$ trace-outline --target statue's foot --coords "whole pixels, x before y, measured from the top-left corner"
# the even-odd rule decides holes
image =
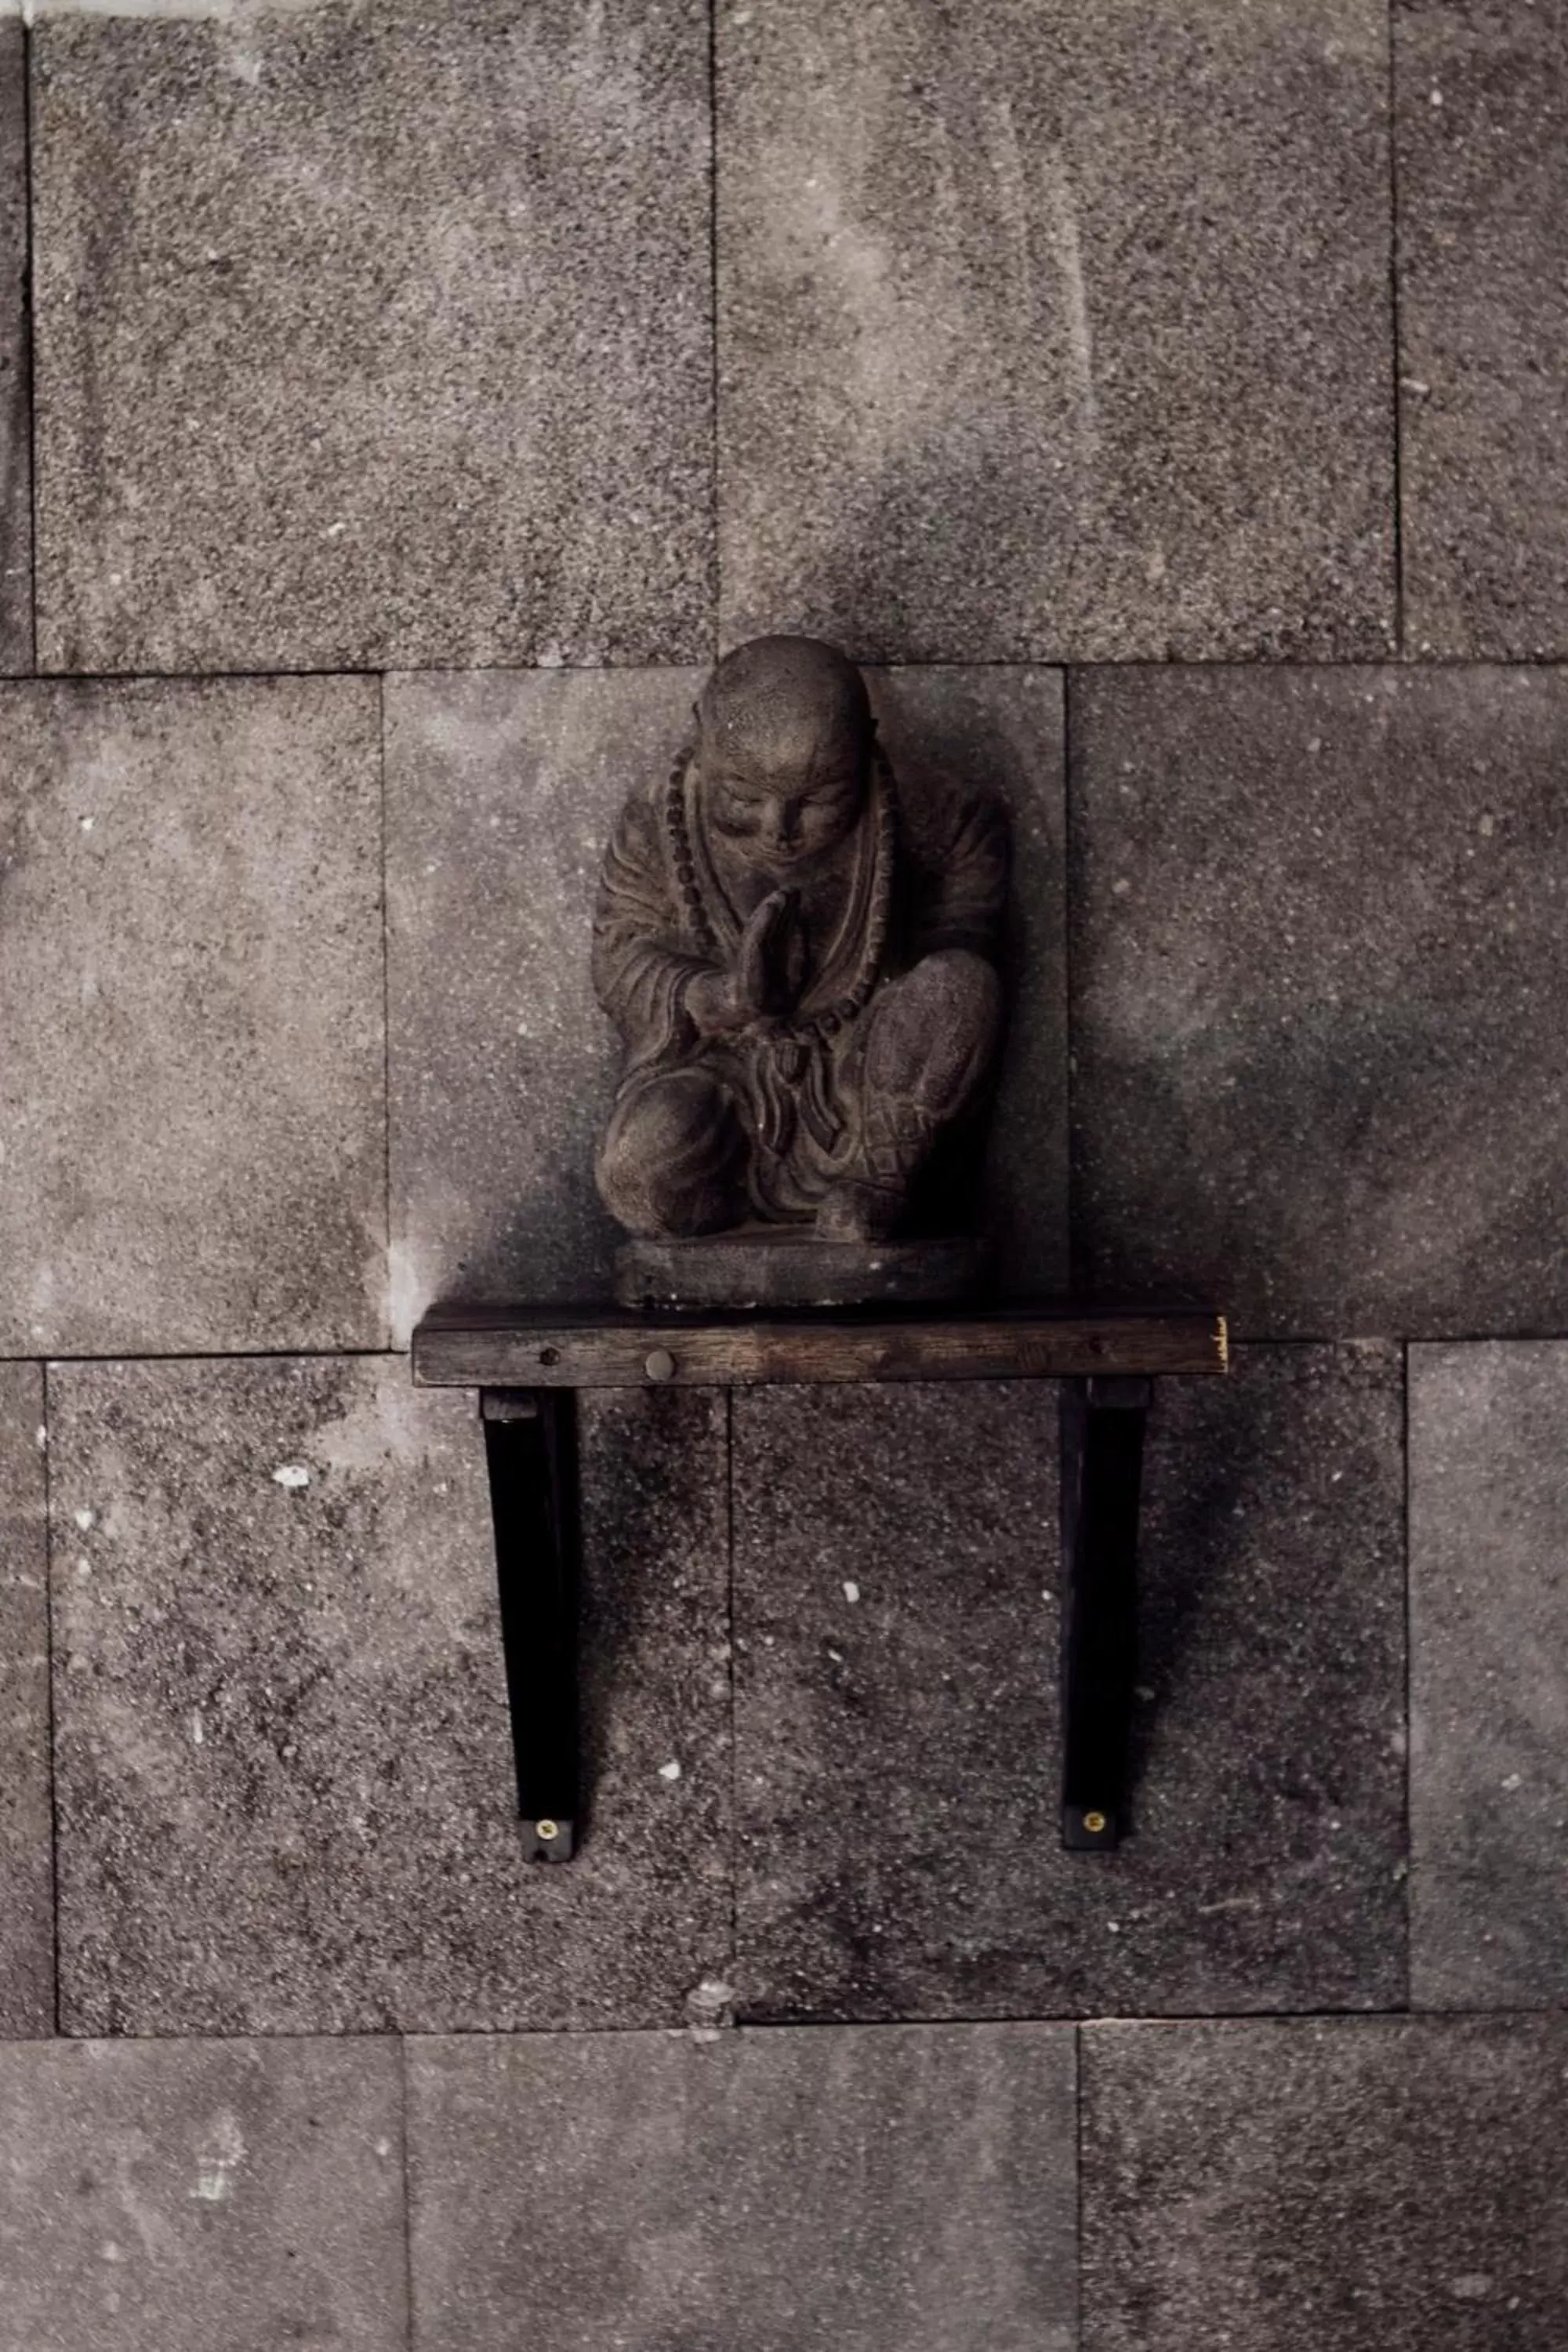
[[[905,1204],[902,1191],[859,1181],[845,1181],[826,1195],[816,1213],[816,1226],[820,1237],[828,1241],[862,1244],[888,1240],[895,1230]]]

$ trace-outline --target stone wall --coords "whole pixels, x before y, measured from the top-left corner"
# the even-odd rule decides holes
[[[169,2352],[328,2343],[347,2352],[1552,2352],[1568,2306],[1568,9],[1548,0],[39,0],[0,26],[0,2352]],[[1114,1858],[1064,1855],[1057,1840],[1055,1399],[1039,1386],[604,1396],[584,1416],[591,1836],[568,1871],[519,1860],[479,1430],[469,1398],[412,1391],[406,1338],[436,1296],[591,1296],[612,1240],[588,1177],[613,1053],[585,977],[593,877],[620,795],[667,762],[715,650],[767,627],[834,634],[867,662],[895,760],[993,780],[1016,813],[1020,1003],[989,1184],[1008,1287],[1194,1288],[1231,1310],[1232,1381],[1162,1386],[1151,1443],[1134,1839]]]

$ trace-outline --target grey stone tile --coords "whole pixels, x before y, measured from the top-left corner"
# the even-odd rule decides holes
[[[1395,0],[1402,546],[1406,647],[1414,653],[1502,658],[1568,654],[1568,425],[1563,388],[1568,371],[1568,289],[1561,267],[1562,222],[1568,206],[1568,29],[1560,8],[1522,0]]]
[[[871,657],[925,661],[1377,656],[1393,645],[1393,448],[1386,16],[1375,0],[1130,11],[1104,0],[999,0],[984,9],[935,11],[915,0],[835,12],[805,0],[718,10],[721,623],[731,640],[764,627],[813,627]]]
[[[1562,2187],[1568,2140],[1568,2021],[1495,2018],[1094,2026],[1082,2032],[1083,2352],[1554,2352],[1568,2296],[1568,2244]]]
[[[1075,1247],[1080,1281],[1134,1292],[1182,1286],[1212,1295],[1244,1335],[1455,1334],[1548,1330],[1568,1318],[1568,1258],[1562,1247],[1562,1174],[1568,1128],[1568,843],[1562,823],[1562,771],[1568,753],[1568,677],[1539,670],[1125,672],[1075,680],[1070,853]]]
[[[590,1399],[584,1416],[587,1573],[585,1719],[596,1806],[584,1851],[568,1869],[524,1863],[518,1833],[480,1431],[470,1395],[413,1391],[402,1359],[76,1366],[52,1376],[57,1762],[59,1783],[62,2022],[73,2033],[454,2030],[679,2021],[688,1994],[728,1967],[728,1757],[722,1398],[638,1392]]]
[[[771,2352],[1070,2352],[1075,2344],[1076,2109],[1072,2035],[1061,2027],[1022,2025],[575,2037],[416,2042],[410,2046],[409,2122],[414,2288],[417,2336],[449,2352],[512,2352],[523,2310],[530,2352],[597,2352],[613,2345]]]
[[[1413,1349],[1410,1372],[1412,1987],[1420,2007],[1525,2007],[1568,2003],[1568,1344],[1515,1342]]]
[[[54,2025],[53,1886],[43,1374],[36,1364],[0,1363],[0,2036],[49,2034]]]
[[[28,671],[33,667],[31,420],[26,304],[28,253],[27,216],[26,58],[26,37],[20,21],[0,21],[0,673]]]
[[[457,11],[408,0],[293,0],[286,6],[215,7],[207,22],[51,16],[36,33],[34,240],[38,349],[39,647],[47,669],[268,669],[691,659],[710,647],[713,602],[707,12],[700,0],[620,0],[584,11],[569,0],[469,0]]]
[[[47,1354],[376,1345],[384,1336],[384,1132],[378,699],[371,680],[0,686],[7,795],[0,818],[0,1127],[7,1154],[0,1205],[0,1352]]]
[[[1067,1286],[1067,1076],[1064,749],[1062,677],[1052,669],[939,668],[874,671],[870,677],[882,739],[911,806],[931,778],[987,785],[1005,801],[1012,817],[1013,872],[1006,960],[1010,1017],[980,1203],[982,1225],[994,1245],[996,1286],[1005,1293],[1026,1296]]]
[[[0,2046],[0,2352],[214,2352],[214,2347],[330,2345],[342,2352],[399,2352],[407,2329],[402,2169],[402,2098],[398,2049],[388,2041],[67,2043]]]
[[[591,1165],[619,1066],[619,1047],[591,994],[590,919],[602,852],[624,796],[642,780],[665,772],[684,742],[701,671],[584,676],[476,675],[394,678],[386,688],[393,1321],[400,1339],[436,1297],[579,1298],[606,1290],[617,1233],[595,1193]],[[900,670],[872,678],[885,736],[914,798],[936,772],[994,786],[1009,800],[1015,821],[1014,956],[1017,1001],[990,1162],[988,1215],[1005,1282],[1027,1291],[1065,1277],[1065,1029],[1061,681],[1054,671]]]
[[[1135,1835],[1114,1857],[1064,1853],[1059,1843],[1058,1446],[1055,1391],[1046,1383],[737,1393],[733,1400],[739,1992],[743,2013],[770,2019],[1383,2007],[1404,1997],[1402,1379],[1392,1349],[1245,1349],[1229,1381],[1160,1384],[1146,1462]]]
[[[572,1299],[606,1292],[617,1232],[596,1197],[591,1161],[612,1100],[620,1049],[589,985],[590,925],[601,857],[624,797],[641,781],[667,772],[688,734],[700,669],[576,676],[506,675],[403,677],[387,682],[388,918],[394,1325],[401,1339],[434,1297]]]

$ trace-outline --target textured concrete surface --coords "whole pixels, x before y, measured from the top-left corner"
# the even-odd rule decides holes
[[[1562,223],[1568,207],[1568,23],[1560,5],[1521,0],[1394,0],[1397,100],[1402,539],[1406,646],[1411,653],[1509,658],[1568,655],[1568,283],[1562,268]]]
[[[1562,1236],[1568,1093],[1567,16],[1563,0],[0,0],[0,2352],[1561,2352],[1568,2298],[1567,1259]],[[715,650],[763,627],[822,628],[858,654],[911,801],[936,774],[999,787],[1015,816],[1011,1031],[985,1191],[1003,1289],[1208,1293],[1239,1336],[1231,1379],[1160,1385],[1146,1462],[1131,1837],[1114,1857],[1061,1852],[1057,1402],[1044,1385],[602,1393],[583,1405],[584,1843],[564,1871],[521,1861],[482,1443],[472,1396],[415,1391],[396,1347],[435,1296],[604,1292],[615,1238],[589,1175],[617,1054],[588,984],[588,908],[620,797],[668,770]]]
[[[37,1365],[0,1362],[0,2036],[47,2035],[54,2026],[53,1834],[49,1738],[47,1573],[43,1374]]]
[[[1284,0],[1132,12],[1102,0],[1006,0],[977,11],[934,11],[914,0],[837,12],[811,0],[723,1],[718,17],[721,624],[731,641],[764,626],[816,627],[869,656],[922,661],[1374,656],[1393,644],[1393,441],[1385,14],[1375,0]]]
[[[1552,2352],[1568,2297],[1568,2229],[1561,2187],[1568,2139],[1568,2021],[1555,2020],[1363,2020],[1089,2028],[1082,2036],[1083,2352],[1299,2352],[1311,2345],[1345,2352]]]
[[[1386,2006],[1404,1998],[1404,1876],[1401,1378],[1394,1350],[1241,1350],[1232,1381],[1160,1385],[1146,1468],[1134,1838],[1111,1858],[1063,1853],[1059,1843],[1058,1589],[1056,1396],[1048,1384],[955,1384],[844,1393],[758,1389],[733,1400],[739,1992],[744,2014],[782,2020]]]
[[[1499,1343],[1412,1351],[1410,1412],[1412,1992],[1419,2006],[1465,2008],[1563,2005],[1568,1996],[1568,1344]]]
[[[1060,2027],[1006,2027],[624,2036],[414,2042],[409,2051],[409,2135],[416,2331],[443,2352],[514,2352],[523,2313],[529,2352],[602,2352],[610,2346],[773,2352],[1075,2352],[1076,2108],[1071,2034]]]
[[[596,1197],[591,1164],[612,1100],[620,1055],[614,1032],[594,1000],[589,975],[590,927],[601,857],[626,794],[668,772],[689,730],[691,705],[704,673],[695,669],[605,675],[402,677],[387,682],[388,922],[394,1321],[401,1339],[435,1297],[607,1297],[617,1231]]]
[[[0,2046],[0,2352],[215,2352],[215,2347],[328,2347],[335,2352],[397,2352],[407,2338],[400,2064],[392,2043],[362,2041]]]
[[[34,92],[40,661],[47,669],[253,669],[693,658],[712,630],[708,28],[702,0],[613,0],[585,11],[568,0],[470,0],[456,12],[415,0],[322,0],[322,5],[227,10],[216,23],[50,16],[37,30]]]
[[[930,781],[988,787],[1004,800],[1011,815],[1013,871],[1004,967],[1009,1012],[995,1106],[986,1147],[980,1198],[980,1226],[993,1245],[994,1282],[1005,1294],[1032,1296],[1066,1286],[1068,1272],[1065,798],[1062,682],[1058,673],[1039,668],[881,669],[869,674],[880,733],[912,815]]]
[[[480,1429],[468,1394],[414,1392],[404,1359],[69,1366],[52,1375],[54,1575],[63,2023],[71,2033],[457,2030],[680,2021],[689,1992],[727,1968],[729,1777],[721,1399],[694,1392],[604,1396],[584,1408],[585,1735],[595,1811],[587,1845],[569,1870],[524,1863],[518,1832]]]
[[[1548,1330],[1568,1318],[1568,1257],[1562,1248],[1562,1177],[1568,1101],[1568,854],[1561,786],[1568,743],[1568,677],[1550,671],[1127,671],[1075,679],[1071,860],[1074,1168],[1079,1281],[1134,1292],[1190,1286],[1218,1299],[1242,1334],[1453,1336]]]
[[[0,1129],[6,1158],[0,1196],[0,1350],[36,1354],[375,1345],[384,1336],[385,1210],[378,690],[370,680],[284,679],[199,684],[18,685],[0,688],[0,727],[9,790],[0,815]]]
[[[28,252],[26,47],[21,23],[0,21],[0,672],[29,671],[33,662],[31,461],[32,421],[26,291]]]
[[[401,1339],[436,1297],[574,1298],[607,1295],[617,1231],[598,1202],[591,1169],[620,1064],[620,1047],[591,993],[588,930],[603,849],[626,793],[668,772],[687,736],[700,669],[626,675],[397,677],[386,686],[393,1325]],[[1065,1278],[1066,1078],[1061,688],[1055,672],[947,670],[873,677],[881,725],[914,809],[932,776],[992,786],[1008,801],[1016,826],[1011,959],[1017,1002],[988,1161],[987,1219],[1004,1282],[1016,1291],[1051,1286]]]

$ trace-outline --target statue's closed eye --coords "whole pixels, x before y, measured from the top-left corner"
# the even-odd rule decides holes
[[[846,774],[828,777],[786,790],[771,789],[748,779],[721,776],[715,780],[717,789],[731,804],[759,809],[785,799],[799,806],[843,802],[858,796],[860,785],[858,775]]]

